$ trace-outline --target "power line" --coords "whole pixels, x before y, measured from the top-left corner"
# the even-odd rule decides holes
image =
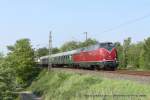
[[[136,22],[144,19],[150,17],[150,14],[147,14],[147,15],[134,19],[121,24],[117,26],[104,31],[101,33],[104,33],[112,31],[122,27]]]

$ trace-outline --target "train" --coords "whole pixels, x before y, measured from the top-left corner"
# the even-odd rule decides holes
[[[86,47],[81,48],[70,51],[58,53],[57,54],[53,54],[50,56],[44,56],[39,58],[39,62],[41,66],[48,66],[49,62],[49,58],[52,58],[50,59],[52,67],[63,67],[84,68],[97,69],[112,70],[116,70],[118,65],[117,55],[117,51],[115,47],[114,43],[110,42],[104,42],[102,43],[97,43],[97,44]]]

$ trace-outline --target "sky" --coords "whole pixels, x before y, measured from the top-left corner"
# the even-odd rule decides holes
[[[52,31],[53,43],[53,47],[60,47],[64,43],[71,40],[84,41],[85,37],[84,32],[88,32],[88,37],[96,39],[100,42],[108,41],[117,42],[115,41],[123,42],[124,38],[131,37],[133,42],[141,41],[145,39],[150,36],[150,0],[0,0],[0,52],[7,52],[6,46],[14,44],[16,40],[23,38],[30,38],[33,47],[37,48],[45,46],[48,46],[48,36],[50,31]],[[133,21],[144,16],[148,16],[144,18],[137,21]],[[126,24],[131,21],[133,23]],[[122,25],[121,27],[118,25]]]

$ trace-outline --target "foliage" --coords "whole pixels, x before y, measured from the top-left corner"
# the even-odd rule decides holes
[[[117,59],[119,62],[119,68],[122,68],[123,62],[123,47],[120,42],[116,42],[115,45],[115,46],[117,50]]]
[[[15,93],[16,87],[16,83],[15,79],[16,79],[15,77],[16,73],[15,75],[15,70],[10,66],[12,66],[11,63],[7,62],[9,61],[5,59],[7,58],[2,57],[4,58],[0,60],[0,100],[13,100],[15,97],[13,93],[14,91]]]
[[[128,50],[128,65],[133,66],[136,68],[140,68],[140,55],[143,45],[143,43],[141,42],[135,44],[131,44],[129,49]]]
[[[40,48],[35,51],[36,57],[40,57],[45,56],[49,54],[49,50],[45,47],[41,48]]]
[[[96,44],[97,43],[99,42],[94,39],[88,38],[90,39],[88,39],[85,41],[80,43],[79,46],[80,48],[85,47]]]
[[[145,62],[145,54],[146,54],[144,49],[142,48],[140,53],[139,60],[139,65],[141,69],[146,69]]]
[[[145,67],[146,69],[150,69],[150,37],[146,39],[143,47],[145,52],[144,51],[144,55],[145,59],[144,58],[145,63]]]
[[[17,80],[18,84],[20,84],[24,86],[25,86],[31,82],[33,78],[33,75],[37,73],[35,67],[34,56],[34,52],[31,45],[30,44],[30,40],[28,39],[21,39],[19,40],[15,43],[16,44],[10,47],[14,49],[9,49],[10,51],[8,58],[12,64],[11,66],[13,67],[16,72]]]
[[[74,41],[71,41],[67,42],[61,46],[60,50],[63,52],[65,51],[69,51],[79,48],[79,42]]]
[[[136,43],[131,43],[131,38],[127,38],[126,40],[125,38],[123,45],[120,44],[122,43],[116,42],[115,44],[118,52],[119,68],[135,69],[143,69],[141,70],[145,69],[148,70],[146,69],[150,69],[150,62],[149,64],[150,58],[150,38],[145,39],[145,41]]]
[[[23,87],[29,85],[36,76],[38,74],[39,70],[35,67],[34,56],[34,52],[31,45],[30,44],[30,40],[28,39],[20,39],[14,44],[16,45],[8,46],[8,48],[9,52],[7,56],[4,57],[0,52],[0,100],[14,100],[16,96],[14,94],[17,90],[17,88]]]
[[[123,64],[121,65],[125,68],[126,68],[128,64],[128,51],[130,46],[131,40],[131,38],[130,37],[126,39],[125,39],[123,43],[123,57],[122,61],[123,59]]]
[[[50,73],[46,71],[43,71],[39,76],[36,81],[35,80],[31,86],[30,86],[29,90],[33,91],[36,94],[43,97],[44,100],[93,100],[94,97],[94,100],[104,100],[104,99],[101,95],[142,95],[142,94],[147,96],[145,97],[137,97],[139,96],[132,97],[132,100],[139,100],[137,99],[144,100],[150,100],[148,99],[150,96],[150,87],[149,85],[145,85],[130,81],[124,80],[115,80],[107,79],[95,76],[94,77],[91,75],[82,75],[64,71],[58,71],[60,72],[54,71],[50,72]],[[116,97],[115,100],[126,100],[131,99],[130,97]],[[108,100],[114,100],[113,96],[111,97],[112,96],[104,98]],[[91,95],[99,95],[101,96],[93,96]],[[90,96],[85,96],[89,94]]]
[[[75,49],[85,47],[96,44],[97,42],[99,42],[94,39],[89,38],[88,40],[87,38],[87,40],[83,42],[71,41],[67,42],[60,47],[62,48],[60,48],[62,52],[66,51],[70,51]]]
[[[54,48],[52,48],[52,54],[55,54],[60,52],[60,49],[56,47]]]
[[[49,54],[49,49],[45,47],[41,48],[40,48],[35,51],[35,55],[36,57],[40,57],[45,56]],[[52,54],[55,54],[60,52],[60,50],[56,47],[54,48],[52,48]]]

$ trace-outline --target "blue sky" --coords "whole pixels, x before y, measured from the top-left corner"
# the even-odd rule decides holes
[[[132,37],[133,42],[141,41],[150,36],[150,16],[144,19],[115,29],[116,30],[109,31],[104,33],[104,31],[115,27],[121,24],[140,17],[150,14],[150,0],[0,0],[0,42],[0,51],[6,52],[6,46],[9,45],[14,44],[17,39],[24,38],[29,38],[35,48],[37,44],[40,44],[40,47],[48,45],[48,34],[51,29],[53,33],[53,46],[61,46],[64,42],[72,40],[76,40],[81,41],[85,40],[85,37],[83,33],[85,31],[89,33],[89,37],[94,38],[101,42],[104,41],[111,41],[113,42],[118,41],[122,42],[126,37]]]

